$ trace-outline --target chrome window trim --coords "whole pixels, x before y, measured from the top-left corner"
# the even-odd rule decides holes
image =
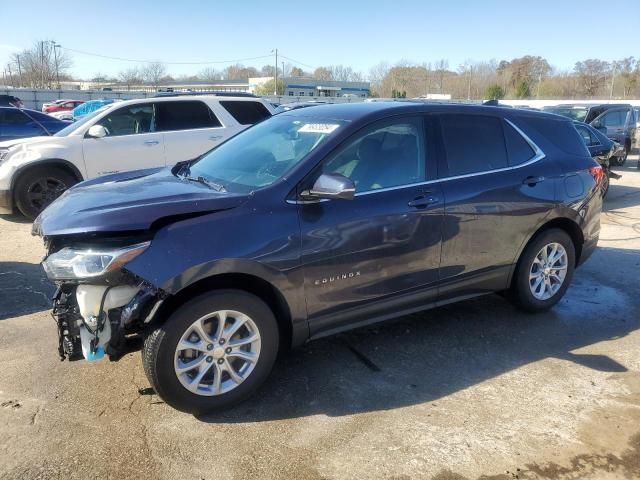
[[[531,165],[545,158],[546,154],[518,127],[514,123],[508,119],[503,117],[503,120],[516,130],[517,133],[527,142],[534,152],[534,156],[527,161],[517,165],[496,169],[460,175],[447,177],[421,182],[377,189],[364,192],[355,192],[354,197],[363,196],[378,193],[386,192],[400,189],[416,187],[442,182],[474,177],[484,175],[514,170]],[[329,201],[329,199],[319,199],[317,200],[286,200],[287,203],[294,204],[303,204],[318,203],[324,201]]]

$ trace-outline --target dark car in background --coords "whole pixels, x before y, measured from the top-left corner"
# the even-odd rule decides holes
[[[17,97],[10,95],[9,95],[4,94],[0,95],[0,107],[4,106],[22,108],[24,105],[22,101],[22,100]]]
[[[575,121],[574,125],[576,129],[581,136],[593,159],[597,161],[602,166],[605,176],[602,187],[603,197],[607,194],[611,178],[619,179],[621,176],[612,171],[610,163],[611,158],[619,155],[625,150],[623,146],[607,137],[601,132],[592,127],[591,125]]]
[[[54,134],[61,130],[70,124],[70,122],[59,120],[46,114],[33,110],[9,107],[0,107],[0,141],[39,136],[49,136]]]
[[[570,119],[530,111],[481,106],[378,102],[304,108],[281,113],[243,131],[197,159],[166,168],[109,175],[75,185],[43,211],[33,224],[33,233],[42,236],[49,250],[42,266],[58,287],[54,303],[61,357],[96,359],[108,354],[115,361],[127,351],[126,338],[137,333],[145,336],[141,362],[154,391],[175,409],[197,413],[233,406],[254,392],[266,380],[280,348],[300,345],[307,340],[492,292],[501,292],[523,310],[541,313],[563,298],[575,269],[595,251],[600,229],[602,167],[592,159]]]
[[[629,154],[636,145],[636,138],[637,126],[636,113],[633,107],[628,105],[609,108],[589,123],[595,128],[600,131],[609,138],[617,142],[624,147],[619,154],[614,156],[611,161],[616,165],[620,166],[624,164]]]
[[[560,105],[548,106],[543,107],[543,111],[560,115],[584,123],[589,123],[608,109],[619,106],[630,107],[630,105],[622,104],[558,104]]]
[[[610,160],[613,165],[623,165],[629,154],[636,144],[636,111],[631,105],[627,104],[560,104],[560,105],[544,107],[543,111],[564,116],[573,120],[590,124],[611,139],[624,147]]]

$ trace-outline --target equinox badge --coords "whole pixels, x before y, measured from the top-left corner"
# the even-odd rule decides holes
[[[350,272],[315,280],[314,285],[318,285],[332,283],[336,281],[344,280],[356,277],[361,275],[360,271],[356,271],[354,272]]]

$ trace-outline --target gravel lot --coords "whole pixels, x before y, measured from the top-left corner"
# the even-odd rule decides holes
[[[165,479],[431,479],[442,480],[509,479],[640,478],[640,171],[633,156],[620,171],[624,178],[613,182],[605,206],[600,246],[591,259],[575,273],[574,282],[563,302],[546,315],[530,316],[516,311],[497,294],[407,317],[395,322],[314,342],[281,358],[267,386],[252,400],[225,414],[198,418],[169,409],[149,388],[137,352],[116,363],[60,362],[57,357],[55,328],[48,312],[51,289],[38,264],[44,252],[40,240],[30,236],[30,225],[18,217],[0,217],[0,479],[160,478]]]

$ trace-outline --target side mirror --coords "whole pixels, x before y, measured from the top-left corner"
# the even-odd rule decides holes
[[[88,137],[97,138],[102,138],[107,136],[107,132],[105,128],[101,125],[93,125],[88,129],[87,134]]]
[[[318,177],[311,189],[302,192],[301,197],[309,199],[334,199],[353,200],[355,192],[355,186],[352,180],[340,174],[323,174]]]

